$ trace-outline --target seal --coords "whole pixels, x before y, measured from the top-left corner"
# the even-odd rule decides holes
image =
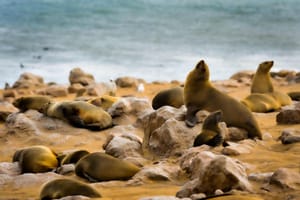
[[[40,195],[40,200],[60,199],[61,198],[68,196],[80,195],[92,198],[101,197],[102,197],[100,193],[95,189],[87,184],[77,181],[70,179],[57,179],[49,182],[44,185],[41,190]]]
[[[92,182],[104,181],[117,180],[125,180],[129,179],[141,169],[135,165],[131,163],[114,157],[104,153],[99,152],[95,152],[87,155],[83,157],[79,160],[75,166],[75,171],[76,175],[80,177],[85,178]]]
[[[205,119],[203,124],[201,133],[195,138],[193,146],[196,147],[196,146],[200,146],[204,144],[215,147],[216,146],[218,146],[222,144],[224,140],[224,136],[222,134],[220,129],[218,125],[219,122],[221,122],[222,115],[222,111],[219,110],[212,113]]]
[[[300,101],[300,91],[295,91],[293,92],[289,92],[288,94],[292,100],[299,101]]]
[[[280,109],[281,105],[273,96],[272,93],[253,93],[249,95],[244,99],[240,101],[253,112],[257,112],[261,113],[272,112]]]
[[[248,138],[254,138],[256,137],[260,139],[262,138],[261,132],[257,122],[252,114],[248,109],[248,108],[238,101],[228,95],[221,92],[214,87],[209,80],[209,69],[206,63],[202,60],[197,63],[197,64],[193,70],[189,72],[185,82],[184,91],[184,101],[187,108],[186,121],[187,126],[193,127],[197,122],[197,117],[195,116],[198,111],[202,109],[211,112],[221,110],[223,114],[221,120],[225,122],[229,126],[237,127],[245,129],[248,133]]]
[[[92,104],[98,107],[104,108],[103,109],[106,111],[116,102],[120,99],[119,97],[108,95],[103,95],[100,97],[93,98],[88,100],[87,102]]]
[[[51,102],[51,98],[47,96],[38,95],[28,96],[20,97],[16,99],[13,101],[13,105],[19,109],[21,111],[19,112],[24,112],[30,109],[36,110],[39,111],[47,104]]]
[[[110,115],[105,111],[101,108],[91,104],[87,102],[79,101],[66,101],[62,102],[52,102],[45,105],[42,112],[47,116],[57,118],[65,121],[76,127],[81,128],[86,128],[92,130],[101,130],[112,127],[112,119]]]
[[[251,87],[251,93],[266,93],[271,95],[281,106],[289,105],[293,102],[289,95],[275,90],[274,89],[271,79],[270,70],[272,67],[274,63],[273,61],[265,61],[259,65],[253,79]]]
[[[88,154],[89,154],[89,152],[85,150],[77,150],[72,152],[71,152],[64,156],[63,157],[61,160],[60,165],[71,164],[76,164],[78,160],[79,160],[84,156]]]
[[[274,63],[273,61],[266,61],[261,63],[260,63],[253,78],[251,86],[251,93],[269,93],[274,91],[274,88],[271,79],[270,73],[269,73]]]
[[[16,151],[13,156],[13,162],[18,162],[21,169],[21,173],[38,173],[47,172],[52,170],[58,167],[58,161],[56,157],[56,153],[49,148],[45,146],[30,146],[32,147],[27,147]]]
[[[152,101],[152,106],[155,110],[163,106],[172,106],[176,108],[178,108],[184,105],[183,98],[183,88],[181,87],[175,87],[169,89],[163,90],[157,93],[154,97]]]

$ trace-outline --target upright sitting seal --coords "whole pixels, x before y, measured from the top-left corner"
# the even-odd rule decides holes
[[[228,126],[232,126],[242,128],[248,131],[248,138],[254,138],[256,137],[260,139],[262,138],[261,132],[255,119],[251,112],[242,104],[233,98],[221,92],[214,87],[209,80],[209,69],[206,63],[202,59],[191,72],[187,76],[184,88],[184,101],[187,108],[186,123],[189,126],[194,126],[197,122],[196,113],[202,109],[211,112],[219,110],[222,110],[223,115],[221,120],[225,122]]]
[[[219,127],[218,123],[221,122],[222,115],[222,111],[217,111],[212,113],[204,120],[204,122],[202,128],[202,132],[195,138],[193,147],[194,146],[200,146],[204,144],[206,144],[214,147],[222,144],[224,140],[224,136],[223,136]]]
[[[56,154],[49,148],[45,146],[32,146],[30,147],[24,148],[16,151],[13,156],[13,162],[19,162],[19,165],[22,173],[38,173],[47,172],[52,170],[58,167],[58,161],[56,157]]]
[[[273,61],[265,61],[259,65],[253,79],[251,87],[251,93],[266,93],[272,96],[281,106],[289,105],[293,102],[292,101],[288,94],[283,93],[275,90],[271,81],[270,70],[272,67],[274,63]]]
[[[260,63],[253,78],[251,86],[251,93],[270,93],[274,91],[274,88],[272,83],[270,74],[269,72],[272,67],[274,62],[272,61],[267,61]]]
[[[64,102],[49,103],[44,107],[43,112],[46,115],[50,117],[54,117],[68,122],[75,127],[91,129],[92,130],[100,130],[108,128],[112,126],[112,119],[110,115],[105,111],[101,108],[86,102],[80,101],[68,101]]]
[[[94,152],[87,155],[81,158],[77,163],[75,167],[75,173],[80,177],[86,178],[90,181],[95,182],[99,181],[120,180],[126,180],[130,178],[138,172],[141,169],[135,165],[131,163],[114,157],[107,154],[98,152]]]
[[[51,98],[47,96],[37,95],[31,95],[33,96],[28,96],[20,97],[15,100],[14,99],[13,105],[18,108],[21,112],[24,112],[30,109],[31,109],[39,111],[47,104],[51,102]]]
[[[152,101],[152,105],[153,109],[157,109],[163,106],[167,106],[165,105],[176,107],[174,108],[178,108],[184,105],[183,98],[183,88],[181,87],[175,87],[169,89],[163,90],[156,94]]]
[[[281,105],[278,101],[276,101],[274,97],[268,93],[253,93],[249,95],[244,99],[240,101],[246,106],[253,112],[258,112],[263,113],[276,111],[276,110],[280,109]]]
[[[96,190],[87,184],[77,181],[69,179],[57,179],[49,182],[44,185],[40,193],[40,200],[60,199],[60,198],[68,196],[80,195],[90,197],[92,198],[101,197],[100,193]]]

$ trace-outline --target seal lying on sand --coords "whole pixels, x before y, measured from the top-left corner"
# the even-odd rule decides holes
[[[38,95],[34,95],[32,96],[28,96],[20,97],[15,100],[14,99],[13,105],[18,108],[21,112],[24,112],[30,109],[31,109],[39,111],[47,104],[51,102],[51,98],[47,96]]]
[[[80,177],[86,178],[90,181],[95,182],[100,181],[121,180],[125,180],[129,179],[141,169],[135,165],[131,163],[114,157],[107,154],[98,152],[94,152],[87,155],[81,158],[77,163],[75,167],[75,173]]]
[[[183,87],[176,87],[164,90],[163,90],[156,94],[152,101],[152,105],[153,109],[157,109],[163,106],[167,106],[165,105],[176,107],[174,108],[178,108],[184,105],[183,98]]]
[[[85,150],[78,150],[71,152],[66,155],[64,155],[60,158],[61,160],[60,165],[71,164],[76,164],[78,160],[79,160],[84,156],[88,154],[89,154],[89,152]]]
[[[184,101],[187,108],[186,123],[189,126],[194,126],[197,122],[196,113],[200,110],[206,110],[212,112],[219,110],[223,112],[222,120],[229,126],[239,127],[247,130],[249,138],[254,138],[256,137],[260,139],[262,138],[261,132],[255,119],[252,114],[247,108],[247,107],[228,95],[221,92],[214,87],[209,80],[209,69],[206,63],[202,59],[191,72],[187,76],[184,88]]]
[[[38,173],[47,172],[52,170],[58,167],[58,161],[56,157],[56,154],[49,148],[45,146],[32,146],[30,147],[24,148],[16,151],[13,156],[13,162],[19,162],[19,165],[22,173]]]
[[[101,197],[100,193],[96,190],[87,184],[77,181],[69,179],[57,179],[49,182],[44,185],[40,193],[40,200],[60,199],[60,198],[68,196],[80,195],[85,196],[92,198]]]
[[[52,102],[45,105],[42,112],[46,115],[50,117],[54,117],[65,121],[76,127],[82,128],[86,128],[92,130],[100,130],[108,128],[112,126],[112,119],[110,115],[105,111],[101,108],[86,102],[80,101],[66,101],[64,102]]]
[[[223,136],[219,127],[218,123],[221,122],[222,115],[222,111],[217,111],[212,113],[204,120],[204,122],[202,128],[202,132],[195,138],[193,147],[194,146],[200,146],[204,144],[206,144],[214,147],[222,144],[224,140],[224,136]]]

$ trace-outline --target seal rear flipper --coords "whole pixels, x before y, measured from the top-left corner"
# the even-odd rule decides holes
[[[75,115],[68,115],[70,116],[65,116],[65,117],[70,124],[75,127],[80,128],[86,128],[86,126],[84,122],[79,116]]]

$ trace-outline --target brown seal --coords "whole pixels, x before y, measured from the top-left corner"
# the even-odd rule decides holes
[[[157,93],[154,97],[152,101],[152,105],[153,109],[157,109],[163,106],[167,106],[165,105],[176,107],[174,108],[178,108],[184,105],[183,98],[183,88],[181,87],[176,87],[164,90],[163,90]]]
[[[95,182],[99,181],[120,180],[125,180],[129,179],[141,169],[135,165],[131,163],[114,157],[107,154],[98,152],[94,152],[87,155],[81,158],[77,163],[75,167],[75,173],[80,177],[86,178],[90,181]]]
[[[196,113],[200,110],[206,110],[212,112],[219,110],[223,112],[222,120],[229,126],[239,127],[247,130],[249,138],[254,138],[256,137],[260,139],[262,138],[261,132],[257,123],[257,122],[252,114],[247,108],[247,107],[228,95],[221,92],[214,87],[209,80],[209,69],[206,63],[202,59],[191,72],[187,76],[184,88],[184,101],[187,108],[186,123],[189,126],[194,126],[197,122]]]
[[[253,93],[249,95],[244,99],[240,101],[246,106],[253,112],[259,112],[261,113],[272,112],[280,109],[281,105],[270,93]]]
[[[50,117],[54,117],[65,121],[76,127],[82,128],[86,128],[92,130],[101,130],[112,127],[112,119],[110,115],[105,111],[101,108],[91,104],[87,102],[79,101],[66,101],[64,102],[49,103],[44,107],[43,112],[44,114]]]
[[[68,196],[72,196],[79,195],[90,197],[92,198],[101,197],[101,194],[95,189],[87,184],[77,181],[69,179],[57,179],[49,182],[44,185],[40,193],[40,200],[60,199],[60,198]]]
[[[51,102],[51,98],[47,96],[37,95],[31,95],[33,96],[28,96],[20,97],[15,100],[14,99],[13,105],[18,108],[21,112],[24,112],[30,109],[31,109],[39,111],[47,104]]]
[[[49,148],[45,146],[33,146],[21,149],[20,149],[15,152],[13,156],[13,162],[18,162],[22,173],[38,173],[47,172],[52,170],[58,167],[58,161],[56,157],[56,154]]]
[[[269,73],[274,63],[273,61],[266,61],[261,63],[260,63],[253,78],[251,86],[251,93],[269,93],[274,91],[274,88],[271,79],[270,73]]]
[[[221,122],[222,115],[222,111],[216,111],[212,113],[207,117],[206,117],[203,123],[202,130],[200,134],[195,138],[193,146],[200,146],[204,144],[215,147],[222,144],[224,140],[224,136],[222,134],[219,126],[219,122]]]

